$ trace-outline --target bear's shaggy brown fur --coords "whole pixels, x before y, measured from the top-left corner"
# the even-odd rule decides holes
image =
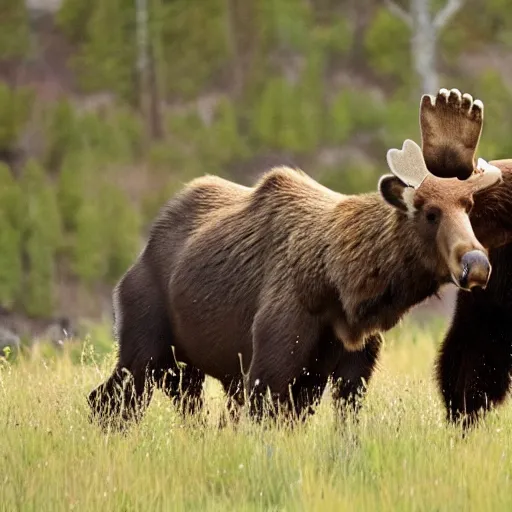
[[[463,426],[468,427],[474,424],[479,416],[504,401],[510,389],[512,366],[512,160],[500,160],[490,162],[502,170],[503,184],[475,195],[475,205],[471,215],[471,220],[478,238],[485,246],[490,248],[490,257],[493,271],[486,290],[476,290],[471,293],[459,293],[450,327],[441,345],[436,363],[436,377],[444,401],[447,417],[451,421],[462,421]]]
[[[489,249],[493,271],[486,289],[476,289],[471,293],[459,292],[451,325],[441,345],[436,362],[436,378],[443,398],[448,421],[461,421],[464,428],[474,424],[478,415],[503,402],[510,388],[512,367],[512,236],[512,160],[499,160],[490,162],[502,171],[502,183],[498,186],[477,193],[474,197],[474,205],[470,217],[475,232],[480,242]],[[424,158],[430,171],[437,176],[466,179],[473,173],[476,165],[475,156],[483,124],[483,103],[467,94],[462,95],[457,89],[441,89],[436,96],[424,95],[421,102],[420,115]]]
[[[251,411],[259,417],[264,392],[268,387],[278,404],[290,404],[290,390],[295,414],[305,413],[320,396],[332,376],[334,402],[351,401],[370,378],[383,340],[378,332],[391,328],[410,307],[438,291],[439,287],[464,271],[463,256],[483,249],[473,234],[466,212],[476,184],[428,176],[417,190],[405,186],[398,178],[387,176],[380,180],[380,193],[346,196],[330,191],[299,170],[276,168],[265,174],[253,189],[211,176],[195,179],[163,208],[153,224],[146,247],[119,283],[114,293],[115,319],[120,345],[118,364],[111,377],[88,396],[91,407],[103,419],[121,414],[122,418],[139,417],[150,399],[154,382],[187,412],[201,405],[205,373],[221,381],[232,405],[242,403],[244,386],[251,396]],[[483,252],[480,261],[491,272]],[[484,275],[480,284],[484,286],[489,274]]]

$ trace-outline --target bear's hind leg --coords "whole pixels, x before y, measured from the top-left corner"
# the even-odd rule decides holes
[[[91,419],[96,420],[103,427],[123,428],[123,423],[140,420],[152,397],[153,387],[144,371],[122,369],[118,366],[106,382],[94,389],[88,396],[88,402],[91,409]]]
[[[190,365],[182,365],[173,361],[172,365],[169,361],[166,369],[160,371],[160,375],[156,381],[159,388],[170,398],[181,414],[185,417],[194,415],[202,411],[204,403],[203,390],[203,386],[205,379],[205,374],[200,370]]]
[[[172,341],[172,332],[167,315],[165,299],[161,295],[152,278],[152,274],[143,261],[139,261],[125,274],[114,291],[114,313],[119,346],[118,363],[110,378],[89,394],[88,403],[92,410],[92,419],[97,419],[102,425],[121,423],[131,420],[140,421],[151,398],[154,385],[155,371],[160,372],[168,367],[168,361],[172,361],[171,345]]]

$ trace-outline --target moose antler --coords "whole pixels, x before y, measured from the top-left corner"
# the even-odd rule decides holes
[[[479,157],[475,171],[467,180],[471,185],[472,190],[475,192],[485,189],[495,184],[501,183],[503,181],[501,169],[487,162],[483,159]]]
[[[402,150],[394,149],[387,150],[387,159],[388,165],[393,174],[401,180],[405,184],[416,189],[420,186],[429,174],[421,149],[414,141],[408,139],[403,142]]]
[[[445,178],[454,177],[461,179],[467,179],[473,172],[476,166],[475,155],[482,131],[484,112],[484,104],[479,100],[474,100],[470,94],[463,94],[456,88],[449,90],[442,88],[436,96],[426,94],[422,96],[420,106],[420,123],[422,138],[422,147],[425,163],[430,172],[436,176]]]
[[[413,141],[407,138],[404,142],[401,150],[395,149],[388,150],[387,155],[387,159],[388,165],[392,173],[406,185],[413,188],[418,189],[426,178],[432,174],[428,169],[425,162],[421,148]],[[474,192],[484,189],[492,185],[502,181],[502,174],[500,169],[490,164],[480,157],[475,170],[467,180],[468,184]]]

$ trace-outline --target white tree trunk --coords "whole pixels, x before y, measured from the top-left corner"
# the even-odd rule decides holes
[[[139,100],[141,110],[146,121],[147,129],[147,139],[159,139],[162,135],[162,126],[156,66],[154,52],[154,41],[150,41],[149,24],[149,15],[148,0],[135,0],[136,10],[137,60],[136,64],[137,68],[139,84]]]
[[[411,46],[414,66],[420,82],[421,94],[434,94],[438,89],[439,81],[436,63],[437,30],[432,19],[430,9],[430,0],[411,0],[410,13],[412,21],[412,31]]]
[[[390,12],[406,23],[410,28],[412,33],[411,40],[411,50],[414,68],[420,81],[421,93],[435,94],[439,87],[439,80],[436,63],[438,34],[441,30],[461,7],[465,0],[447,0],[445,6],[434,16],[432,12],[431,0],[410,0],[410,8],[408,13],[392,0],[385,0]]]

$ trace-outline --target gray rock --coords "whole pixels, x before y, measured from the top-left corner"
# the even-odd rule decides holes
[[[5,328],[0,326],[0,357],[5,357],[6,353],[5,349],[10,350],[10,354],[17,354],[20,348],[20,338],[15,334],[9,330]]]

